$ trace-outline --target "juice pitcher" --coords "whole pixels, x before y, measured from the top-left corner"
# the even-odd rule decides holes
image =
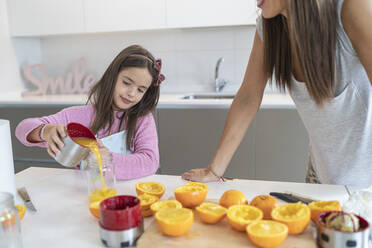
[[[112,161],[112,154],[108,150],[104,149],[99,151],[101,159],[101,164],[100,166],[98,160],[96,156],[89,156],[86,162],[84,160],[82,163],[86,175],[88,190],[89,201],[92,202],[101,201],[109,197],[116,195],[116,185],[115,172],[114,167]]]
[[[20,222],[17,210],[14,203],[14,198],[12,194],[5,192],[0,192],[0,248],[22,248],[22,243],[20,226]]]

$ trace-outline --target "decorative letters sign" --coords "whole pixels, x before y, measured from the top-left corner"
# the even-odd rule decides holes
[[[86,68],[86,62],[85,58],[81,58],[75,62],[73,72],[69,72],[65,77],[57,76],[55,80],[52,77],[48,76],[45,69],[45,65],[41,64],[30,65],[23,70],[23,72],[25,79],[38,88],[35,89],[35,90],[22,93],[22,96],[33,96],[37,95],[58,94],[78,94],[87,93],[96,81],[96,77],[92,74],[85,76]]]

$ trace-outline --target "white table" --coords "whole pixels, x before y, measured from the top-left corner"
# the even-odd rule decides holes
[[[88,208],[88,196],[85,178],[81,171],[76,170],[43,168],[31,167],[21,172],[16,175],[16,187],[26,187],[38,212],[27,211],[25,216],[21,223],[21,228],[24,248],[30,248],[51,247],[55,248],[62,247],[104,247],[101,243],[98,231],[98,220],[91,215]],[[218,199],[227,189],[237,189],[243,192],[250,202],[255,195],[266,194],[273,191],[278,192],[291,191],[317,199],[324,200],[338,200],[342,203],[349,198],[344,186],[330,185],[320,185],[300,183],[275,182],[265,181],[243,180],[235,179],[231,181],[223,182],[208,183],[210,190],[207,199]],[[155,181],[163,183],[167,188],[162,200],[172,196],[175,188],[187,183],[178,176],[154,175],[148,177],[127,181],[117,181],[117,194],[124,194],[135,195],[135,183],[142,181]],[[145,229],[151,223],[153,217],[145,219]]]

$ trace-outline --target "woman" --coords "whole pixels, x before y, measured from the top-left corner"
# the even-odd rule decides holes
[[[310,155],[306,181],[314,183],[353,185],[369,185],[372,178],[372,90],[371,86],[372,72],[372,30],[370,26],[372,18],[372,0],[259,0],[258,5],[262,10],[262,15],[257,21],[257,29],[251,54],[243,82],[231,106],[220,142],[208,168],[191,170],[181,175],[184,179],[203,182],[216,181],[221,179],[233,155],[260,106],[267,81],[275,75],[276,85],[283,90],[288,90],[306,127],[310,140]]]

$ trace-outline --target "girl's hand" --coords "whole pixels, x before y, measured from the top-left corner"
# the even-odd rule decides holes
[[[201,183],[208,182],[218,181],[221,179],[215,175],[207,168],[198,168],[200,169],[195,169],[189,170],[189,171],[182,174],[182,179],[192,181],[203,182]]]
[[[102,141],[103,140],[97,139],[97,144],[100,151],[103,150],[107,151],[106,150],[108,151],[108,148],[105,147]]]
[[[55,158],[56,155],[60,153],[60,149],[64,146],[62,139],[66,137],[67,136],[66,131],[66,127],[63,125],[59,125],[47,124],[44,128],[43,132],[42,137],[47,143],[47,150],[48,154],[54,158]]]
[[[105,147],[100,139],[97,139],[97,144],[99,149],[100,157],[101,155],[101,160],[103,164],[106,164],[110,158],[111,154],[111,153],[108,148]],[[86,159],[89,165],[91,165],[98,166],[98,162],[95,154],[91,151],[90,151]]]

